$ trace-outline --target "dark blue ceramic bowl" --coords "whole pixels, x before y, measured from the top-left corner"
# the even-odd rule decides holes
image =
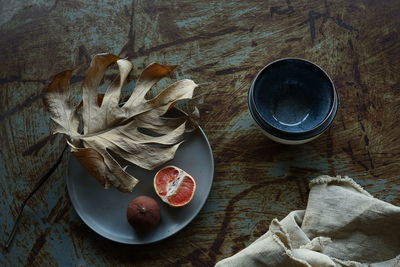
[[[258,74],[254,80],[250,88],[248,97],[249,109],[255,121],[266,134],[272,139],[279,142],[289,144],[298,144],[307,142],[315,138],[324,132],[332,123],[336,115],[338,107],[338,97],[332,81],[326,73],[318,66],[306,60],[294,58],[287,58],[275,61],[263,68]]]

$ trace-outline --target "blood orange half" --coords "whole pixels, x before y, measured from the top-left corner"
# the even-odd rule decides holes
[[[167,166],[157,172],[154,178],[154,187],[157,194],[162,200],[171,206],[176,207],[184,206],[190,202],[193,197],[196,188],[196,184],[194,179],[187,173],[183,170],[175,166]]]

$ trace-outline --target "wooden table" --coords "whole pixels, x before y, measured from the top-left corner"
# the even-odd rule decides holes
[[[245,247],[266,231],[272,218],[282,219],[289,211],[306,208],[309,179],[321,174],[350,176],[376,197],[400,206],[400,63],[400,3],[396,0],[335,1],[297,0],[253,1],[57,1],[40,0],[30,3],[26,1],[0,1],[0,118],[1,244],[6,242],[22,202],[40,178],[54,165],[64,146],[63,137],[50,135],[49,118],[43,107],[42,92],[53,75],[67,68],[76,68],[78,76],[83,74],[93,54],[109,51],[133,60],[137,73],[152,61],[181,65],[173,78],[189,77],[201,85],[197,92],[201,96],[198,106],[202,115],[201,123],[213,147],[216,164],[214,185],[206,205],[194,221],[176,235],[156,244],[144,246],[121,245],[104,239],[93,232],[80,220],[70,203],[63,177],[68,159],[67,155],[48,181],[32,198],[25,209],[14,241],[8,250],[2,249],[0,260],[1,266],[117,266],[121,265],[150,266],[209,266]],[[254,76],[265,64],[283,57],[299,57],[313,61],[325,69],[333,79],[340,97],[340,110],[332,127],[315,141],[301,146],[285,146],[271,142],[255,127],[247,108],[247,91]]]

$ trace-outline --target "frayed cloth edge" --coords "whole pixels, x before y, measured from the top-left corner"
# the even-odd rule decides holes
[[[352,187],[357,191],[363,194],[372,198],[374,198],[372,195],[365,190],[358,184],[352,179],[347,176],[343,177],[339,175],[335,177],[333,177],[326,175],[322,175],[315,178],[310,181],[309,186],[310,188],[315,185],[334,183],[346,184]]]
[[[307,267],[313,267],[310,264],[303,260],[295,258],[292,254],[292,251],[286,247],[279,237],[275,234],[273,234],[272,237],[275,242],[284,249],[285,252],[288,257],[292,260],[300,264],[302,264]]]

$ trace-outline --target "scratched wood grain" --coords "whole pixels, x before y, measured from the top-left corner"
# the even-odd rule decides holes
[[[103,266],[107,265],[164,266],[209,266],[245,247],[266,231],[272,218],[282,219],[291,210],[306,208],[309,179],[320,174],[349,175],[375,196],[400,206],[400,75],[400,3],[395,0],[334,1],[304,0],[242,1],[58,1],[0,1],[0,191],[1,195],[0,242],[4,244],[10,232],[21,202],[42,175],[54,164],[64,145],[63,137],[49,135],[49,120],[41,101],[43,89],[54,74],[66,68],[76,68],[75,86],[79,84],[92,55],[101,52],[109,52],[130,58],[136,67],[134,76],[152,61],[181,65],[172,79],[189,77],[201,85],[198,91],[201,123],[213,147],[216,164],[215,179],[209,199],[200,214],[184,230],[162,242],[145,246],[128,246],[107,241],[90,230],[78,217],[70,203],[63,178],[68,158],[67,156],[50,179],[28,204],[13,244],[9,250],[1,249],[0,266]],[[258,70],[268,63],[282,57],[306,58],[322,66],[333,78],[340,97],[340,111],[331,129],[312,143],[299,146],[282,146],[266,139],[253,123],[247,110],[246,98],[249,85]]]

